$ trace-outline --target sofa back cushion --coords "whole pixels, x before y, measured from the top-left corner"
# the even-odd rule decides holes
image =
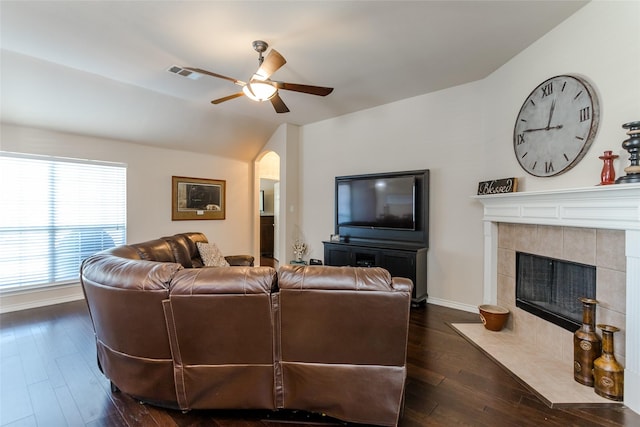
[[[322,413],[348,421],[367,424],[396,425],[399,419],[406,375],[406,356],[412,283],[409,279],[391,278],[386,270],[379,268],[338,267],[285,265],[279,269],[279,321],[281,372],[277,379],[281,384],[282,394],[279,398],[281,407]]]
[[[282,344],[282,360],[322,363],[341,363],[404,366],[406,359],[406,345],[412,284],[409,279],[392,279],[387,270],[380,268],[334,267],[287,265],[280,268],[279,278]]]
[[[163,237],[161,239],[166,241],[169,245],[173,254],[174,261],[179,263],[186,268],[199,268],[203,266],[203,261],[196,245],[198,242],[203,243],[209,242],[203,233],[195,232],[189,232],[187,233],[182,233],[171,236]]]
[[[391,282],[391,276],[387,270],[379,268],[330,267],[314,266],[307,268],[300,265],[286,265],[281,268],[279,272],[279,280],[281,284],[281,288],[303,290],[303,289],[316,290],[344,290],[367,291],[392,291]]]
[[[102,253],[86,259],[81,268],[81,281],[96,335],[98,358],[102,372],[123,391],[134,396],[145,397],[153,396],[154,400],[162,404],[175,405],[176,399],[172,356],[162,303],[168,297],[171,280],[182,267],[178,264],[126,259],[107,253]]]
[[[162,262],[175,262],[175,257],[170,245],[166,240],[160,239],[154,239],[146,242],[138,243],[131,245],[138,253],[142,260]]]
[[[222,267],[218,268],[186,269],[177,273],[173,281],[167,311],[174,355],[178,400],[182,409],[229,408],[256,408],[275,409],[274,386],[274,323],[272,307],[272,291],[275,287],[276,271],[269,267]]]

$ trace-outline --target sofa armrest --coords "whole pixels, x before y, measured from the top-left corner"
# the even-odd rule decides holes
[[[225,256],[225,258],[230,265],[233,266],[254,266],[254,257],[250,255],[233,255],[229,256]]]
[[[413,289],[413,283],[411,279],[400,277],[394,277],[392,278],[391,287],[396,291],[402,291],[406,292],[411,293]]]

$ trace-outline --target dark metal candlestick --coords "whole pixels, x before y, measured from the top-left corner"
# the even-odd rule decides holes
[[[616,180],[616,184],[625,183],[640,183],[640,121],[626,123],[621,126],[625,129],[630,129],[626,134],[630,137],[621,143],[623,148],[630,153],[630,165],[623,170],[628,174],[620,177]]]

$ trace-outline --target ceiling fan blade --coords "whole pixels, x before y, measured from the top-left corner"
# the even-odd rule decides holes
[[[276,93],[270,100],[274,108],[277,113],[286,113],[290,111],[286,105],[280,97],[278,93]]]
[[[278,89],[282,89],[320,96],[326,96],[333,92],[333,88],[316,86],[289,83],[281,82],[273,82]]]
[[[244,94],[243,92],[239,92],[228,96],[217,99],[211,101],[212,104],[216,104],[216,105],[226,101],[234,99],[245,95]]]
[[[266,57],[256,73],[259,78],[264,80],[268,79],[271,75],[286,63],[286,59],[273,48]]]
[[[184,67],[184,69],[198,73],[208,75],[214,77],[223,79],[228,80],[238,85],[243,86],[245,85],[245,83],[239,80],[219,74],[208,71],[203,69],[197,68],[188,67]]]

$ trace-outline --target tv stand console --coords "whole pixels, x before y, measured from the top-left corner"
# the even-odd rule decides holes
[[[399,242],[395,243],[368,241],[355,241],[345,242],[323,241],[325,265],[337,266],[380,267],[387,269],[392,277],[403,277],[411,279],[414,284],[412,296],[412,305],[418,305],[426,303],[427,293],[427,247]]]

